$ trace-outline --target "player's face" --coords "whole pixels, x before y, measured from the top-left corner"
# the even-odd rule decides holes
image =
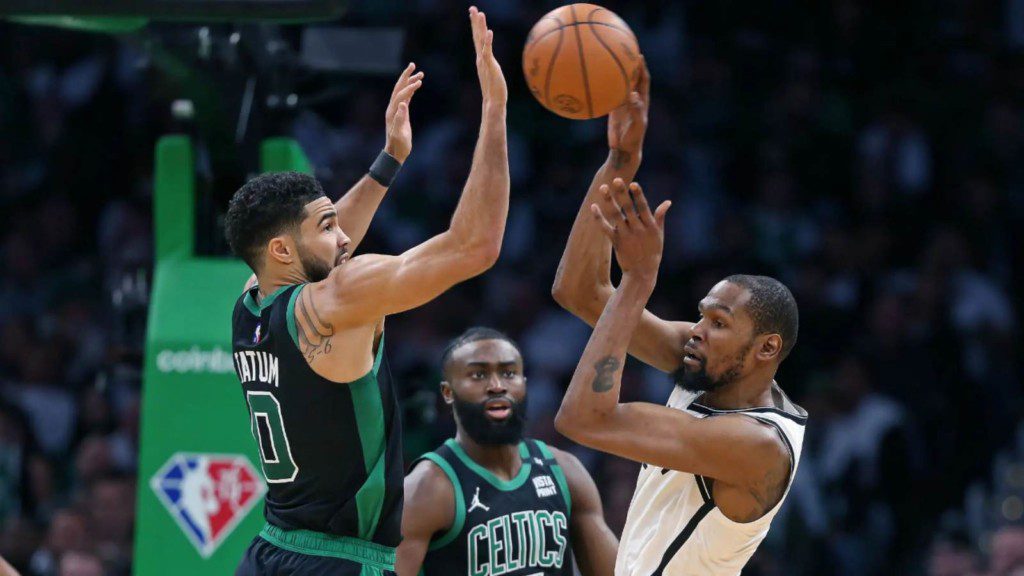
[[[337,213],[331,201],[325,196],[312,201],[305,206],[306,216],[300,226],[300,237],[297,243],[297,252],[305,275],[312,283],[326,279],[332,269],[347,260],[349,256],[348,248],[350,240],[338,225]]]
[[[521,440],[525,423],[526,379],[523,375],[523,363],[520,355],[513,345],[503,340],[481,340],[463,345],[454,351],[446,371],[447,389],[445,393],[445,401],[453,406],[458,427],[477,443],[485,445],[504,445],[517,443]]]
[[[701,318],[693,329],[691,339],[685,344],[683,366],[673,374],[676,383],[688,391],[709,391],[721,388],[737,380],[748,373],[753,365],[755,337],[753,320],[745,308],[751,293],[744,287],[724,281],[717,284],[698,305]]]

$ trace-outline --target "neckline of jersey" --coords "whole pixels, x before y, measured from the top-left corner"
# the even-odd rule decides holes
[[[522,486],[530,475],[532,470],[532,464],[529,458],[529,452],[525,442],[521,441],[518,446],[520,455],[522,461],[519,473],[510,480],[502,480],[472,459],[454,439],[450,438],[444,442],[462,462],[467,467],[490,484],[495,488],[502,491],[510,491],[515,490]]]
[[[262,311],[271,305],[281,293],[293,285],[286,285],[281,287],[271,294],[264,298],[257,304],[253,296],[254,291],[258,290],[258,285],[246,292],[244,299],[244,304],[249,311],[256,316],[260,316]]]

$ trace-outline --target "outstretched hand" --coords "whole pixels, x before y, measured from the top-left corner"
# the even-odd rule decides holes
[[[648,113],[650,102],[650,76],[645,60],[641,55],[641,61],[634,89],[630,94],[628,100],[609,114],[608,125],[608,143],[611,150],[619,155],[620,159],[623,163],[638,160],[642,152],[643,142],[648,123]]]
[[[416,64],[410,63],[403,71],[395,85],[385,114],[386,126],[386,136],[385,151],[400,162],[404,162],[410,153],[412,146],[412,133],[409,112],[409,106],[412,98],[416,91],[422,86],[423,72],[414,73]]]
[[[624,274],[634,273],[652,279],[657,276],[663,249],[665,215],[671,205],[671,201],[665,201],[652,213],[640,185],[634,181],[627,187],[622,178],[615,178],[610,186],[602,184],[600,203],[591,204],[591,211],[604,233],[612,241],[617,261]]]
[[[500,66],[493,54],[493,31],[488,29],[485,14],[472,5],[469,11],[476,56],[476,64],[484,102],[505,105],[507,98],[507,85]]]

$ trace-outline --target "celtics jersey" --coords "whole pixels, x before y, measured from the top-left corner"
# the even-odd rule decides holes
[[[378,345],[372,371],[350,383],[335,383],[313,372],[298,347],[294,310],[296,299],[305,285],[282,287],[258,304],[256,286],[240,297],[233,312],[233,359],[249,411],[251,432],[258,445],[262,468],[269,488],[265,500],[265,516],[269,524],[285,530],[306,530],[361,539],[394,548],[399,543],[403,488],[403,470],[399,408],[392,384],[382,376],[383,334]]]
[[[455,499],[455,519],[449,530],[432,541],[424,560],[422,574],[426,576],[499,576],[572,575],[570,544],[571,497],[563,471],[546,444],[536,440],[525,440],[518,445],[523,464],[516,477],[508,481],[502,480],[472,460],[454,440],[449,439],[438,449],[421,457],[438,465],[452,482]]]

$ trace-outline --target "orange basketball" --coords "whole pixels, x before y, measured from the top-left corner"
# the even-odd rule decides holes
[[[625,22],[611,11],[593,4],[578,3],[560,7],[550,12],[538,21],[528,35],[523,53],[523,68],[527,83],[532,93],[543,106],[561,116],[573,119],[589,119],[603,116],[626,101],[639,71],[640,55],[637,39]]]

